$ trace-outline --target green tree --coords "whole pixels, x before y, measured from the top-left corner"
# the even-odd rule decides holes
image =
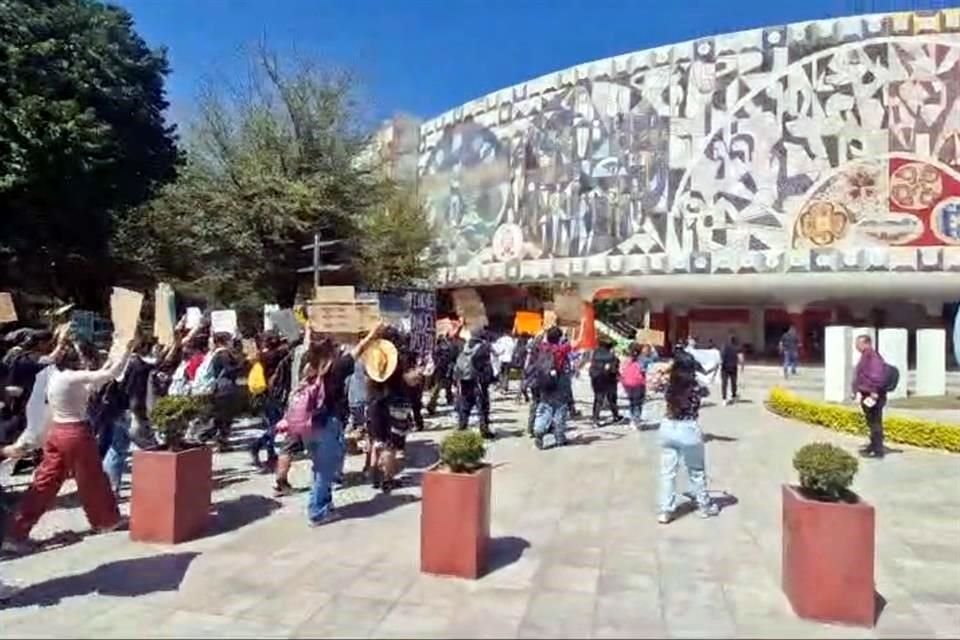
[[[433,236],[432,229],[424,206],[414,193],[400,185],[389,185],[392,190],[384,201],[373,206],[363,219],[360,230],[362,239],[359,243],[359,270],[364,283],[373,289],[386,289],[410,285],[429,279],[439,262],[428,250]]]
[[[118,231],[114,250],[144,277],[166,278],[179,288],[221,304],[258,305],[264,302],[292,303],[299,282],[297,269],[307,265],[311,256],[301,248],[319,231],[325,237],[345,240],[340,258],[349,267],[341,277],[368,274],[378,282],[395,282],[402,268],[393,248],[379,241],[375,229],[394,229],[396,224],[386,212],[394,212],[398,220],[425,222],[421,208],[403,205],[397,188],[374,166],[357,161],[369,140],[359,119],[353,80],[346,74],[332,73],[304,59],[284,63],[262,44],[253,51],[247,81],[241,84],[226,82],[211,83],[199,98],[197,119],[189,129],[185,144],[189,161],[178,182],[170,186]],[[417,256],[429,242],[421,223],[419,235],[405,232],[401,245]],[[389,265],[381,272],[358,267],[386,260]],[[422,270],[412,270],[411,277],[421,276]]]
[[[130,15],[122,9],[90,0],[0,0],[0,255],[0,282],[5,287],[47,291],[89,302],[97,299],[114,272],[108,260],[109,239],[115,223],[153,195],[159,186],[173,179],[179,158],[174,128],[164,123],[164,79],[169,70],[164,51],[151,50],[135,32]]]

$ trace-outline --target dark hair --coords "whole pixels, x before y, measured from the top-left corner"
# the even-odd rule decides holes
[[[735,346],[738,344],[738,340],[736,335],[731,335],[729,338],[729,344]]]
[[[598,346],[601,348],[608,349],[608,350],[613,348],[614,344],[612,340],[606,337],[603,337],[598,342]]]
[[[631,343],[628,350],[628,354],[631,359],[637,359],[642,353],[642,345],[635,343]]]
[[[547,330],[546,335],[546,339],[549,344],[555,345],[560,343],[563,333],[561,329],[557,326],[553,326]]]
[[[231,334],[224,332],[218,332],[213,335],[213,342],[214,346],[219,347],[228,346],[232,343],[232,338]]]
[[[687,414],[693,401],[692,399],[697,392],[699,385],[696,376],[696,361],[693,356],[682,351],[675,354],[669,377],[668,386],[665,396],[668,416],[679,416]]]

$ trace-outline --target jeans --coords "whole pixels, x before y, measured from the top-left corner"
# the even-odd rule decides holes
[[[552,403],[540,401],[537,405],[534,423],[534,435],[538,437],[545,435],[548,431],[553,430],[557,446],[565,444],[565,435],[566,423],[568,415],[568,407],[566,403]]]
[[[114,494],[119,495],[123,474],[131,444],[129,432],[131,422],[129,414],[125,412],[122,416],[116,419],[113,424],[111,442],[106,454],[103,459],[102,466]]]
[[[307,443],[313,467],[313,478],[308,505],[308,518],[315,523],[333,511],[332,485],[341,468],[345,454],[342,421],[336,416],[325,416],[315,419],[312,431]]]
[[[730,388],[731,396],[735,400],[738,396],[738,370],[736,369],[729,370],[721,369],[721,381],[722,399],[726,401],[728,392],[728,383]],[[794,374],[795,372],[795,364],[794,366]]]
[[[265,431],[251,444],[251,453],[254,459],[259,463],[259,454],[262,448],[266,450],[268,463],[277,460],[277,454],[274,445],[276,424],[283,418],[283,408],[282,404],[270,398],[266,398],[263,410],[263,419],[265,427]]]
[[[661,422],[659,433],[661,452],[661,460],[659,484],[659,511],[663,514],[672,513],[676,507],[676,479],[678,466],[682,460],[687,470],[689,481],[689,488],[701,510],[709,508],[710,500],[707,491],[707,483],[705,469],[705,451],[701,429],[696,420],[675,420],[664,418]]]
[[[797,374],[797,370],[799,355],[796,351],[784,351],[783,356],[783,369],[785,379],[789,374],[795,375]]]
[[[885,455],[883,420],[883,408],[887,399],[881,395],[873,407],[867,407],[861,403],[861,407],[863,411],[869,431],[869,443],[867,449],[880,456]]]
[[[629,403],[629,411],[631,423],[635,426],[640,425],[643,421],[643,409],[645,397],[645,386],[638,387],[626,390]]]

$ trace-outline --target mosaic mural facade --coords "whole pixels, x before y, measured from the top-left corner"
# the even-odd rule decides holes
[[[960,269],[960,10],[863,16],[772,27],[667,46],[582,65],[486,96],[421,125],[418,158],[419,188],[438,232],[437,247],[448,266],[440,276],[445,281],[536,279],[577,275],[654,272],[711,272],[868,269]]]

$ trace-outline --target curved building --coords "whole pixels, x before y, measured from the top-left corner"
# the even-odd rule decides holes
[[[946,304],[960,298],[960,9],[859,16],[791,24],[699,39],[583,64],[492,93],[419,125],[418,188],[434,221],[445,265],[438,274],[441,288],[558,281],[575,284],[586,301],[598,294],[647,298],[658,322],[675,334],[738,331],[748,342],[770,342],[771,325],[793,322],[807,332],[830,321],[895,323],[902,327],[942,323]]]

